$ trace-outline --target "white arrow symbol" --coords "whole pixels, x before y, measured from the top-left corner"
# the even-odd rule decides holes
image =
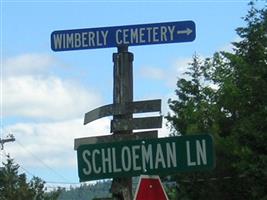
[[[190,35],[193,31],[189,28],[185,29],[187,30],[181,30],[177,31],[178,36],[180,34],[185,34]]]

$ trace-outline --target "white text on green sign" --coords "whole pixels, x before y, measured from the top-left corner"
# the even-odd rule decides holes
[[[163,175],[176,173],[182,171],[208,170],[213,168],[214,164],[214,156],[212,140],[211,136],[207,135],[194,135],[192,136],[187,136],[163,138],[120,142],[84,145],[80,146],[77,151],[78,157],[78,166],[79,176],[81,181],[94,180],[108,178],[131,176],[137,176],[141,174],[156,174]]]

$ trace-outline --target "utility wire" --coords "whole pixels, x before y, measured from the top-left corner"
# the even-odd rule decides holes
[[[43,180],[46,182],[44,183],[53,184],[58,184],[58,185],[60,184],[65,185],[63,184],[68,185],[81,185],[85,183],[76,182],[60,181],[51,181],[47,180],[49,181]],[[23,169],[27,174],[33,177],[38,177],[32,173],[27,169],[20,164],[19,163],[19,167]],[[8,155],[5,150],[1,150],[3,151],[0,151],[1,152],[1,156],[6,157],[8,157]]]
[[[19,164],[20,169],[21,167],[25,172],[33,177],[38,177],[33,174],[31,172],[20,165]]]
[[[44,181],[46,185],[46,188],[56,189],[59,188],[63,188],[67,189],[67,187],[62,187],[62,185],[68,185],[69,187],[73,185],[80,186],[86,183],[71,182],[67,182],[49,181]],[[246,176],[244,175],[237,175],[239,176],[231,177],[233,176],[215,177],[202,179],[198,179],[194,181],[198,182],[213,181],[220,181],[227,180],[235,178],[243,178]],[[163,184],[167,186],[177,186],[177,182],[176,181],[170,181],[172,182],[167,181],[163,181]],[[31,172],[20,165],[20,166],[25,172],[33,177],[37,177],[35,175],[31,173]],[[185,179],[179,181],[178,182],[189,183],[193,181],[194,180]],[[88,190],[93,191],[100,190],[104,188],[97,189],[99,188],[88,188]],[[3,155],[8,156],[3,150]],[[88,185],[90,185],[89,183]]]
[[[20,165],[20,169],[21,167],[25,172],[26,173],[31,176],[33,177],[37,177],[37,176],[31,173],[31,172]],[[47,182],[44,180],[42,178],[42,181],[44,181],[45,187],[45,188],[49,188],[54,189],[59,187],[57,186],[55,186],[47,185]]]
[[[23,169],[26,173],[33,177],[35,176],[35,175],[31,173],[31,172],[20,165],[18,166]],[[4,151],[6,150],[3,150],[3,154],[1,154],[7,158],[10,156]]]
[[[81,183],[73,183],[61,182],[51,181],[47,181],[42,178],[43,181],[45,182],[46,188],[50,188],[55,189],[53,188],[58,188],[58,187],[67,189],[67,187],[62,187],[62,185],[66,184],[67,185],[76,185]],[[32,173],[27,169],[20,164],[19,163],[19,168],[21,168],[24,172],[32,177],[38,177]],[[1,153],[3,157],[6,156],[4,157],[8,157],[8,155],[3,149],[2,153]],[[48,184],[54,184],[61,185],[59,186],[54,186],[52,185],[52,186]]]
[[[51,181],[46,181],[46,183],[53,184],[64,184],[62,185],[66,184],[67,186],[67,184],[72,185],[80,185],[83,183],[75,182],[65,182]]]
[[[81,185],[85,183],[74,182],[70,182],[64,177],[49,166],[36,156],[25,148],[18,140],[15,141],[26,151],[31,154],[33,158],[34,158],[40,162],[47,168],[62,179],[66,180],[62,182],[58,181],[45,181],[45,184],[49,184],[64,185]],[[201,179],[197,179],[196,182],[213,181],[215,181],[220,180],[220,181],[224,180],[228,180],[234,178],[243,178],[246,176],[244,175],[240,175],[233,177],[231,176],[217,177]],[[20,165],[20,166],[25,172],[33,177],[37,177],[35,175],[25,168]],[[184,180],[180,180],[179,182],[188,183],[192,181],[193,180],[185,179]],[[60,186],[54,186],[48,185],[45,187],[50,188],[57,188],[59,187],[64,188]],[[6,150],[2,150],[2,155],[8,156],[5,151]],[[164,181],[163,184],[169,185],[168,182],[169,181]]]
[[[62,179],[63,180],[67,182],[69,181],[63,176],[57,172],[52,168],[48,165],[35,155],[31,152],[23,145],[17,140],[16,141],[19,145],[20,147],[24,149],[24,151],[27,151],[31,156],[37,160],[43,165],[51,171],[56,175]]]

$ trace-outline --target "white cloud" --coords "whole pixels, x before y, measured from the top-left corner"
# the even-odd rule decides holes
[[[168,71],[168,75],[166,77],[166,85],[170,87],[175,88],[178,78],[181,78],[187,76],[184,74],[187,70],[188,65],[192,60],[192,58],[179,58],[175,60],[175,61],[172,65]]]
[[[184,73],[187,69],[189,63],[192,62],[192,58],[191,57],[189,58],[178,58],[166,68],[159,67],[145,66],[140,69],[139,74],[142,77],[147,79],[163,81],[162,82],[169,87],[174,88],[176,84],[178,78],[184,77],[186,76]]]
[[[160,130],[159,128],[158,137],[162,138],[163,137],[168,137],[170,135],[170,131],[168,127],[167,126],[167,121],[164,117],[163,120],[162,128]]]
[[[2,101],[3,115],[10,117],[26,117],[39,120],[37,121],[46,120],[65,120],[83,116],[84,113],[93,108],[100,105],[101,101],[100,94],[92,89],[83,87],[82,85],[72,80],[67,80],[55,75],[52,76],[49,72],[54,70],[57,66],[61,66],[60,62],[53,57],[45,54],[24,54],[15,57],[7,58],[3,64],[3,69],[4,75],[1,80],[2,88]]]
[[[187,69],[190,62],[192,62],[192,58],[190,57],[188,58],[178,58],[175,62],[173,67],[176,73],[176,74],[180,76],[184,74],[184,73]]]
[[[3,112],[4,116],[10,116],[38,118],[54,120],[58,120],[74,118],[82,115],[90,109],[100,104],[101,100],[100,95],[94,91],[84,88],[80,85],[71,81],[61,79],[57,77],[49,76],[50,77],[32,76],[22,76],[18,77],[10,77],[3,80]]]
[[[3,73],[5,77],[13,76],[17,76],[38,74],[46,72],[48,72],[48,69],[60,65],[59,60],[58,62],[56,58],[46,54],[37,54],[31,53],[33,54],[28,53],[30,54],[24,54],[17,56],[8,58],[3,61]]]
[[[165,74],[164,70],[160,69],[161,68],[151,67],[142,67],[140,70],[140,74],[142,77],[156,80],[160,80],[164,79],[166,74]]]
[[[237,43],[241,41],[241,38],[240,37],[236,37],[233,41],[233,42],[226,44],[218,49],[218,51],[224,51],[232,53],[234,53],[235,46],[231,43],[236,42],[237,42]]]
[[[74,138],[90,137],[110,134],[110,121],[107,117],[102,119],[97,120],[85,126],[83,124],[83,119],[76,119],[59,122],[49,123],[18,123],[5,127],[4,132],[14,134],[16,141],[13,143],[9,143],[5,145],[5,151],[9,153],[11,157],[15,159],[15,162],[19,164],[22,168],[27,170],[37,176],[43,176],[37,173],[42,170],[42,173],[49,174],[53,177],[52,180],[59,180],[64,181],[64,173],[66,169],[72,172],[73,176],[77,176],[77,153],[74,149]],[[167,137],[170,133],[165,125],[166,121],[164,118],[163,128],[159,130],[159,137]],[[52,178],[48,178],[49,181]]]
[[[102,104],[102,99],[99,92],[84,86],[74,80],[60,77],[60,73],[56,76],[51,73],[61,63],[51,56],[40,54],[25,54],[7,59],[3,62],[3,75],[1,81],[2,94],[1,99],[1,104],[3,117],[8,117],[8,125],[3,126],[1,132],[5,134],[2,137],[9,133],[14,134],[16,141],[5,146],[5,151],[9,153],[19,165],[30,170],[39,168],[45,171],[51,171],[51,169],[63,170],[70,167],[75,174],[76,172],[76,153],[74,150],[74,138],[94,136],[98,135],[109,134],[110,121],[106,118],[95,121],[86,126],[83,125],[83,117],[86,112]],[[25,123],[22,121],[31,121],[31,123]]]
[[[15,137],[16,141],[5,146],[5,150],[21,165],[28,168],[39,167],[49,170],[47,166],[58,169],[66,167],[75,167],[77,163],[76,153],[74,150],[74,139],[76,138],[96,136],[109,134],[110,122],[106,117],[84,126],[82,119],[75,119],[61,122],[49,123],[18,123],[5,128],[4,132],[12,133]]]

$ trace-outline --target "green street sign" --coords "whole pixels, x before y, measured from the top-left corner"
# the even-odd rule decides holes
[[[215,164],[213,142],[211,135],[193,135],[189,136],[181,136],[162,138],[146,139],[115,142],[80,145],[77,149],[78,163],[78,173],[81,182],[84,181],[118,177],[130,177],[137,176],[141,174],[154,175],[165,175],[174,174],[180,172],[210,170],[214,168]]]

